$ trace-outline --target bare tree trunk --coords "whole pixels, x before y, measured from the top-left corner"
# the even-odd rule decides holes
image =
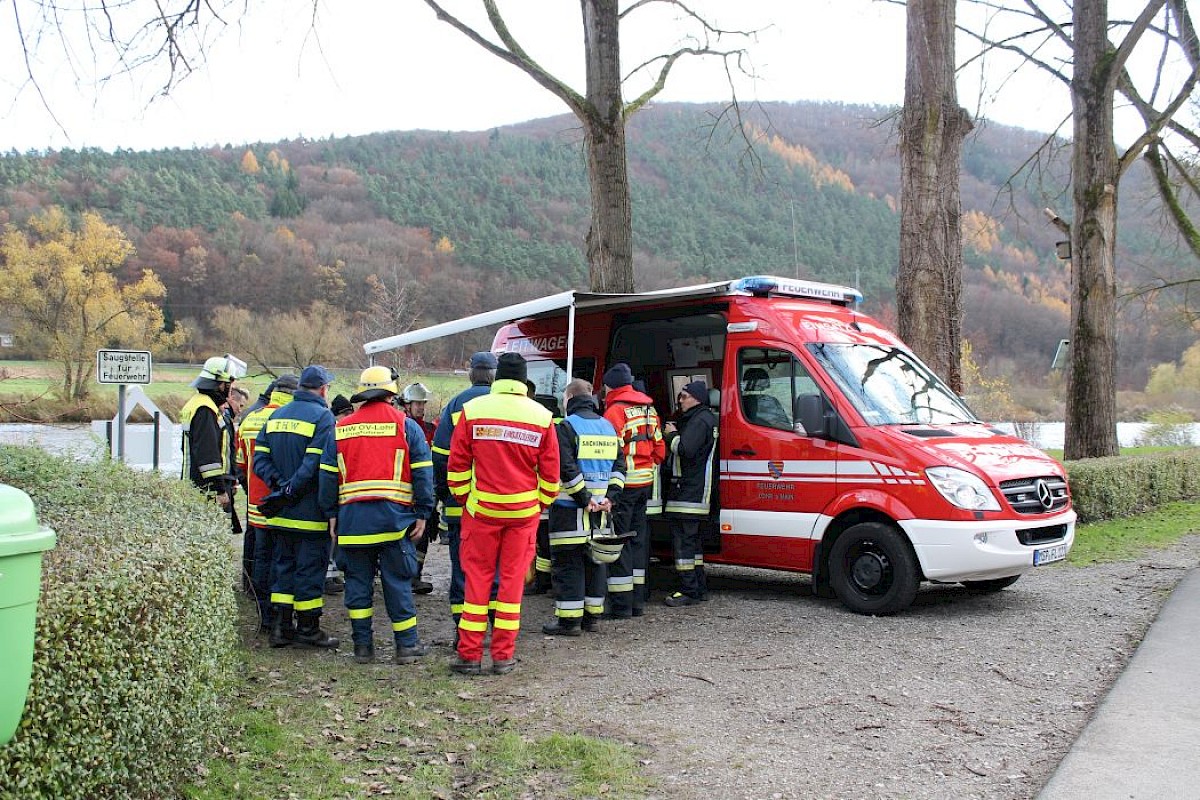
[[[590,290],[598,292],[634,292],[632,246],[631,202],[627,165],[624,107],[621,89],[620,54],[618,30],[619,12],[617,0],[581,0],[585,45],[587,88],[586,144],[591,194],[591,225],[586,238],[586,256],[589,266]]]
[[[1073,11],[1074,69],[1071,85],[1073,109],[1073,141],[1072,160],[1074,215],[1072,238],[1071,368],[1067,380],[1065,460],[1115,455],[1119,452],[1116,430],[1116,296],[1115,259],[1117,191],[1120,176],[1118,156],[1114,144],[1114,95],[1117,76],[1113,72],[1112,48],[1107,37],[1107,0],[1075,0]]]
[[[962,141],[973,126],[967,113],[958,103],[954,79],[955,0],[909,0],[907,7],[907,72],[901,136],[901,227],[900,260],[896,286],[900,337],[957,392],[961,392],[962,262],[960,179]]]

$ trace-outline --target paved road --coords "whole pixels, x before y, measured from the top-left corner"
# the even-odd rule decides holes
[[[1146,800],[1200,798],[1200,570],[1193,569],[1177,587],[1125,669],[1041,794],[1038,800]]]

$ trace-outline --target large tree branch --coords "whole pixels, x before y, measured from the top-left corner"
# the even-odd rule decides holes
[[[747,53],[743,50],[720,51],[707,48],[682,48],[669,54],[661,54],[650,59],[631,70],[627,77],[649,67],[659,61],[663,62],[654,84],[642,93],[639,97],[625,105],[624,116],[627,118],[640,109],[664,89],[668,76],[672,68],[679,59],[686,56],[720,56],[728,63],[729,58],[736,58],[741,70],[741,58]],[[733,77],[729,74],[731,88]]]
[[[956,30],[972,37],[984,46],[984,51],[965,61],[959,69],[984,56],[989,50],[999,50],[1014,53],[1024,60],[1040,68],[1069,87],[1071,82],[1070,77],[1049,62],[1037,57],[1035,53],[1055,38],[1053,33],[1044,28],[1025,31],[1003,39],[994,39],[961,25],[956,25]],[[1034,48],[1028,49],[1014,43],[1036,34],[1045,34],[1046,38]]]
[[[1183,238],[1185,243],[1195,256],[1200,257],[1200,232],[1193,223],[1183,205],[1176,187],[1172,182],[1159,151],[1161,144],[1155,140],[1147,147],[1145,158],[1167,211]],[[1196,183],[1174,158],[1170,152],[1163,146],[1167,156],[1194,196],[1200,196]]]
[[[1142,11],[1130,26],[1121,43],[1117,48],[1109,66],[1109,85],[1115,89],[1120,75],[1124,72],[1125,66],[1141,38],[1165,4],[1166,0],[1150,0]]]
[[[589,113],[589,104],[585,98],[547,72],[522,49],[512,36],[497,9],[494,0],[484,0],[491,25],[507,48],[500,46],[485,38],[471,27],[448,12],[435,0],[425,0],[426,4],[433,9],[439,20],[452,26],[487,51],[524,71],[539,84],[564,101],[578,118],[586,118]]]

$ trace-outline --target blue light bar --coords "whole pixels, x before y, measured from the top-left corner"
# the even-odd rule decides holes
[[[862,302],[863,296],[858,290],[849,287],[771,276],[750,276],[731,282],[731,290],[757,295],[775,294],[821,300],[841,305],[853,305]]]

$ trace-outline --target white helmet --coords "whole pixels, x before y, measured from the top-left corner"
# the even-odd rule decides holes
[[[403,391],[401,399],[405,402],[427,402],[430,394],[428,388],[422,383],[418,382],[408,385]]]
[[[196,379],[191,382],[191,387],[206,390],[212,390],[220,383],[229,383],[246,376],[246,364],[234,356],[227,354],[223,356],[215,356],[207,359]]]
[[[610,564],[616,562],[620,555],[625,539],[614,535],[612,528],[606,529],[596,529],[591,531],[588,543],[588,553],[592,561],[597,564]]]

